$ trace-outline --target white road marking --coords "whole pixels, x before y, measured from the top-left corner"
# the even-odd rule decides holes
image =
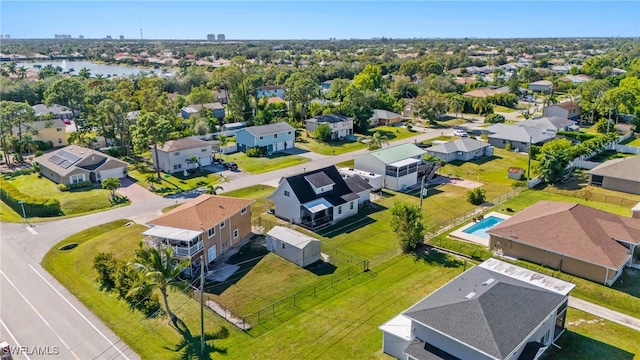
[[[28,231],[34,235],[37,235],[38,234],[34,229],[32,226],[28,226],[26,227]]]
[[[5,273],[0,270],[0,273],[9,283],[32,309],[41,319],[50,329],[58,338],[67,349],[71,349],[70,348],[64,341],[60,336],[51,326],[37,310],[29,301],[20,291],[11,280],[7,277]]]
[[[1,324],[3,328],[5,328],[10,337],[14,340],[13,341],[18,348],[22,347],[21,346],[18,341],[12,333],[4,322],[0,318],[0,326]],[[31,360],[29,356],[26,353],[22,352],[21,355],[23,355],[27,360]]]
[[[91,322],[73,305],[48,281],[30,264],[27,265],[52,289],[72,308],[96,331],[111,345],[111,347],[115,348],[121,356],[128,360],[130,360],[114,343]]]

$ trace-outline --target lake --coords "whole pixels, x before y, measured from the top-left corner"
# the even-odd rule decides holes
[[[66,70],[74,69],[73,74],[77,75],[82,68],[85,67],[90,70],[92,76],[99,74],[106,76],[136,75],[143,71],[146,72],[152,72],[156,74],[160,74],[164,72],[160,69],[138,67],[104,64],[97,64],[90,61],[64,61],[66,68],[63,64],[63,60],[59,61],[47,61],[25,62],[21,62],[17,63],[17,67],[24,66],[27,68],[33,68],[34,65],[40,65],[43,67],[49,64],[55,67],[61,66]],[[168,73],[173,74],[173,71],[167,71]]]

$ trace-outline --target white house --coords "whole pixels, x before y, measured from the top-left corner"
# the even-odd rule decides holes
[[[551,81],[545,80],[541,80],[539,81],[533,82],[529,84],[529,88],[531,91],[549,93],[553,92],[553,84]]]
[[[153,159],[153,163],[162,171],[169,173],[174,173],[197,168],[199,162],[199,166],[207,166],[212,164],[212,157],[213,145],[209,142],[189,137],[176,140],[170,140],[165,142],[162,146],[158,146],[157,155],[152,146],[151,151]],[[190,164],[188,160],[194,156],[198,157],[198,163]]]
[[[418,173],[427,170],[423,157],[426,152],[410,142],[400,145],[384,148],[367,153],[355,156],[355,164],[354,168],[363,171],[382,175],[382,181],[383,187],[396,191],[405,189],[418,183]]]
[[[380,327],[383,332],[383,352],[397,359],[422,359],[535,360],[560,337],[564,331],[569,292],[574,288],[574,284],[494,259],[490,259],[465,272]]]
[[[543,116],[548,117],[557,117],[564,118],[576,121],[578,120],[581,113],[581,109],[579,105],[572,101],[566,101],[543,108]]]
[[[335,166],[332,166],[288,177],[282,177],[275,191],[267,199],[273,201],[275,207],[274,212],[277,217],[308,228],[313,229],[328,225],[357,214],[361,197],[366,195],[371,189],[370,185],[358,177],[343,179]]]
[[[336,140],[343,139],[353,134],[353,118],[347,117],[342,115],[332,114],[327,115],[323,115],[315,117],[311,119],[306,120],[306,129],[309,133],[313,131],[320,125],[325,124],[329,126],[332,131],[331,140]]]
[[[321,260],[321,242],[317,239],[286,227],[280,226],[274,226],[266,235],[266,248],[273,253],[302,267],[308,266],[316,262]]]

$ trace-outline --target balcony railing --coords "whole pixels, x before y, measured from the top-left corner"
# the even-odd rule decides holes
[[[204,248],[204,244],[203,241],[198,241],[197,243],[191,246],[184,245],[172,245],[173,251],[174,256],[184,256],[191,257]],[[146,238],[145,240],[148,246],[158,246],[159,243],[165,249],[168,244],[169,240],[165,239],[153,238]]]

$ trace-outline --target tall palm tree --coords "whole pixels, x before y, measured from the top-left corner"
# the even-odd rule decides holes
[[[464,118],[463,114],[465,101],[462,95],[455,95],[450,98],[449,103],[449,111],[453,112],[455,114],[460,114],[461,118],[465,119]]]
[[[383,142],[387,141],[387,137],[377,130],[373,135],[368,138],[369,140],[369,149],[372,150],[378,149],[382,147]]]
[[[132,265],[138,270],[143,272],[150,281],[150,285],[159,290],[163,297],[166,311],[174,325],[178,328],[178,317],[171,311],[168,300],[168,288],[175,288],[183,291],[190,288],[188,282],[184,281],[179,278],[183,270],[189,266],[189,260],[188,258],[176,263],[173,254],[173,249],[170,245],[163,249],[152,247],[144,248],[141,242],[140,247],[136,252],[135,263]]]
[[[16,75],[17,73],[17,66],[15,62],[11,62],[6,65],[6,66],[8,73],[12,75]]]
[[[91,73],[89,69],[85,67],[83,67],[79,72],[79,76],[83,78],[83,79],[87,79],[87,78],[91,77]]]
[[[191,165],[195,165],[199,171],[200,165],[199,158],[195,155],[194,155],[192,156],[186,160],[187,164]]]
[[[217,195],[219,191],[223,191],[224,190],[221,186],[213,184],[208,184],[210,185],[207,185],[205,190],[204,193],[207,194]]]
[[[481,115],[487,112],[487,111],[490,107],[490,105],[487,99],[483,97],[477,97],[473,99],[472,105],[475,111],[479,114]]]
[[[26,78],[27,74],[27,68],[25,66],[21,66],[15,71],[17,71],[18,77],[22,79]]]
[[[31,155],[33,150],[34,152],[37,147],[36,143],[33,139],[31,135],[27,134],[26,133],[23,137],[22,142],[20,146],[22,151],[27,151],[29,155],[30,157]]]
[[[223,134],[220,134],[217,139],[218,141],[221,153],[222,154],[224,147],[229,144],[229,143],[231,139],[227,136]]]

